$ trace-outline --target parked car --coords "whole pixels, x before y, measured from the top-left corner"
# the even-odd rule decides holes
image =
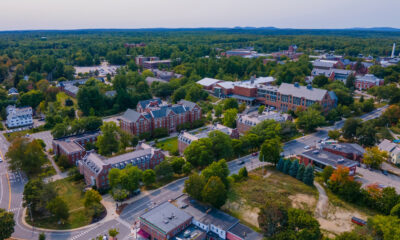
[[[367,222],[366,221],[356,217],[352,217],[351,221],[356,224],[362,226],[366,225]]]
[[[386,170],[382,170],[382,174],[386,176],[388,176],[388,172]]]
[[[133,196],[136,196],[140,194],[141,192],[141,190],[139,189],[135,189],[137,190],[133,191]]]
[[[243,165],[245,163],[244,160],[242,160],[237,164],[239,165]]]
[[[258,154],[258,152],[254,152],[253,154],[252,152],[252,156],[257,156]]]
[[[310,149],[310,147],[311,146],[307,145],[303,148],[306,150]]]

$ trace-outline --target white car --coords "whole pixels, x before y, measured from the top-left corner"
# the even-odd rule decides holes
[[[307,145],[303,148],[306,150],[310,149],[310,146]]]

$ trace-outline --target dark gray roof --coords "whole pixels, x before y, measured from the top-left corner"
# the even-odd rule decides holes
[[[13,87],[8,90],[8,94],[18,94],[18,90],[15,88]]]
[[[146,77],[146,79],[145,79],[148,84],[150,85],[154,82],[168,83],[169,82],[160,78],[152,77]]]
[[[160,105],[162,103],[161,99],[157,98],[153,99],[151,99],[139,101],[139,103],[142,108],[146,108],[148,104],[155,101]]]
[[[73,85],[66,85],[64,88],[64,90],[69,92],[75,95],[77,95],[77,94],[79,90],[79,88]]]
[[[152,209],[140,216],[140,219],[151,224],[156,228],[160,230],[166,234],[173,230],[185,222],[191,219],[192,217],[184,211],[176,207],[172,204],[168,202],[164,202],[164,203]]]
[[[260,240],[264,237],[262,235],[254,231],[248,227],[240,223],[238,223],[230,229],[228,231],[245,240]]]
[[[246,101],[253,101],[257,98],[252,97],[248,97],[234,94],[230,95],[228,95],[229,98],[233,98]]]
[[[154,110],[151,111],[151,115],[155,118],[161,118],[167,116],[171,111],[175,113],[175,114],[179,114],[183,113],[187,111],[182,105],[176,105],[170,106],[164,105],[166,106],[162,106],[158,109]]]
[[[132,122],[136,122],[139,118],[141,115],[140,113],[136,111],[131,109],[127,109],[123,115],[120,117],[122,118],[126,121]]]
[[[360,145],[353,143],[337,143],[335,144],[327,144],[323,145],[323,149],[324,148],[335,150],[346,153],[354,153],[358,155],[363,155],[365,152],[364,147],[363,149]]]
[[[197,104],[193,102],[185,100],[181,100],[177,103],[180,104],[186,107],[190,110],[192,110],[196,105],[197,107]]]
[[[350,167],[357,166],[358,164],[356,161],[350,160],[339,155],[334,154],[330,152],[322,150],[310,150],[303,153],[299,155],[307,158],[324,165],[327,166],[331,166],[335,168],[339,165]]]

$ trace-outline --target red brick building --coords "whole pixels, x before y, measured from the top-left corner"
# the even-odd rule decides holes
[[[284,112],[291,110],[295,110],[299,107],[305,109],[315,104],[320,104],[324,112],[327,112],[333,108],[337,106],[337,98],[334,92],[323,89],[314,88],[310,85],[306,86],[301,86],[297,83],[293,84],[282,83],[278,88],[274,88],[270,87],[265,93],[266,105],[274,107],[278,110]]]
[[[354,161],[361,162],[363,158],[365,151],[360,145],[353,143],[337,143],[335,144],[326,144],[322,145],[322,149],[325,151],[331,152],[332,153]]]
[[[85,145],[89,142],[94,143],[97,139],[99,132],[92,132],[94,133],[89,133],[78,135],[55,139],[52,142],[54,152],[56,156],[63,155],[67,156],[71,164],[75,165],[77,161],[82,159],[86,154]]]
[[[165,157],[161,150],[153,148],[146,144],[140,143],[137,147],[135,151],[109,158],[104,157],[98,154],[93,152],[89,152],[83,159],[79,161],[79,168],[80,172],[84,177],[86,184],[91,186],[95,186],[98,188],[107,188],[109,185],[108,173],[110,169],[114,168],[123,169],[129,164],[133,166],[137,166],[140,170],[153,169],[157,165],[163,161]]]
[[[122,130],[133,135],[139,135],[146,132],[152,133],[156,128],[164,128],[168,130],[168,132],[175,132],[178,126],[188,122],[192,123],[202,118],[201,109],[197,104],[182,99],[178,104],[170,105],[162,105],[160,100],[155,99],[143,101],[138,103],[137,111],[130,109],[127,110],[121,118],[120,122],[120,126]]]
[[[367,74],[363,76],[356,76],[355,85],[356,88],[360,90],[368,89],[373,87],[376,86],[381,86],[384,84],[384,80],[382,79],[380,79],[375,76],[371,74]]]

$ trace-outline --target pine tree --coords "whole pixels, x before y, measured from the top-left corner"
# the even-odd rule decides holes
[[[306,168],[304,173],[303,180],[304,183],[311,186],[313,185],[314,177],[314,170],[310,163]]]
[[[303,163],[299,165],[298,171],[296,177],[298,180],[303,181],[303,178],[305,170],[305,166]]]
[[[297,159],[293,161],[290,168],[289,172],[289,176],[290,175],[295,178],[297,175],[297,174],[299,167],[299,163]]]
[[[283,171],[284,163],[284,159],[282,158],[280,158],[276,167],[277,170],[282,172]]]
[[[284,166],[283,171],[285,174],[289,174],[290,167],[291,165],[291,161],[287,159],[286,159],[284,163]]]

